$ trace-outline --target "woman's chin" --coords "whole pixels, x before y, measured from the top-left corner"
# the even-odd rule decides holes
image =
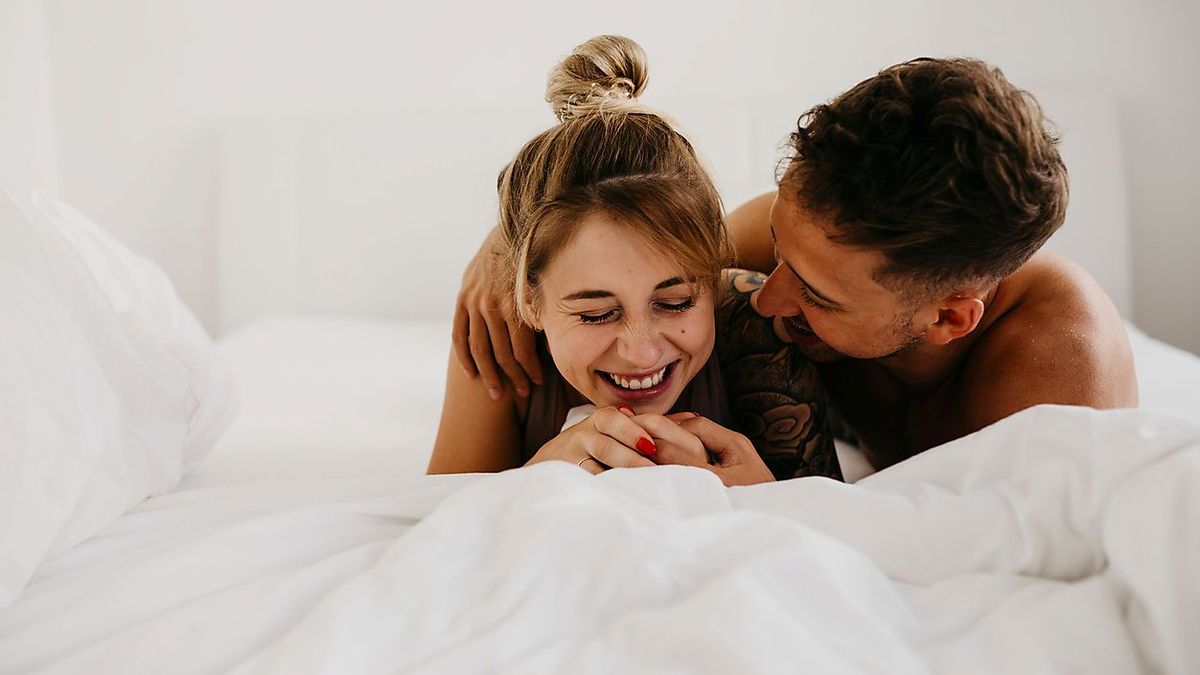
[[[665,397],[661,400],[634,402],[619,400],[611,400],[601,403],[596,403],[597,407],[626,405],[630,406],[636,414],[649,414],[666,415],[672,408],[678,397]]]

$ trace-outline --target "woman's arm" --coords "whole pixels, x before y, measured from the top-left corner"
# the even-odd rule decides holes
[[[501,396],[495,400],[490,396],[486,387],[479,379],[468,379],[452,353],[447,370],[446,387],[441,419],[432,455],[427,470],[429,474],[503,471],[521,465],[520,439],[521,435],[515,402],[516,398],[511,384],[505,383]]]
[[[717,353],[736,430],[747,436],[777,479],[815,475],[843,479],[829,429],[826,398],[815,367],[789,344],[780,339],[773,329],[771,317],[760,316],[751,304],[752,297],[762,286],[766,276],[758,272],[731,269],[724,272],[717,300]]]

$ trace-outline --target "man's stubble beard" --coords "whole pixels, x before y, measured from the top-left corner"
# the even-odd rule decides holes
[[[852,357],[838,351],[824,342],[812,347],[808,347],[793,343],[793,347],[799,351],[809,361],[820,364],[827,364],[847,360],[881,360],[897,358],[909,352],[923,342],[923,335],[911,333],[911,318],[915,312],[915,308],[898,316],[893,322],[891,330],[892,344],[890,348],[880,351],[879,355],[863,357]]]

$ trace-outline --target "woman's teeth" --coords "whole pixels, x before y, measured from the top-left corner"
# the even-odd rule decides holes
[[[666,367],[653,374],[639,379],[629,379],[623,378],[611,373],[606,373],[615,384],[626,389],[635,390],[646,389],[660,384],[665,376]]]

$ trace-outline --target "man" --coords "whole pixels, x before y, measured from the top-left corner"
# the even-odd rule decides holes
[[[728,216],[738,264],[771,273],[754,300],[760,313],[775,316],[776,330],[816,363],[833,404],[860,441],[873,466],[881,468],[984,427],[1029,406],[1051,403],[1107,408],[1137,406],[1137,386],[1128,339],[1112,302],[1085,271],[1062,257],[1038,251],[1064,220],[1068,195],[1067,172],[1036,102],[983,62],[966,59],[919,59],[893,66],[804,115],[790,141],[794,154],[783,169],[778,191],[752,200]],[[497,315],[474,317],[465,309],[488,304],[469,298],[468,278],[455,325],[460,362],[471,372],[470,355],[492,388],[498,382],[483,325],[488,324],[497,359],[519,391],[537,376],[523,335],[510,342]]]

